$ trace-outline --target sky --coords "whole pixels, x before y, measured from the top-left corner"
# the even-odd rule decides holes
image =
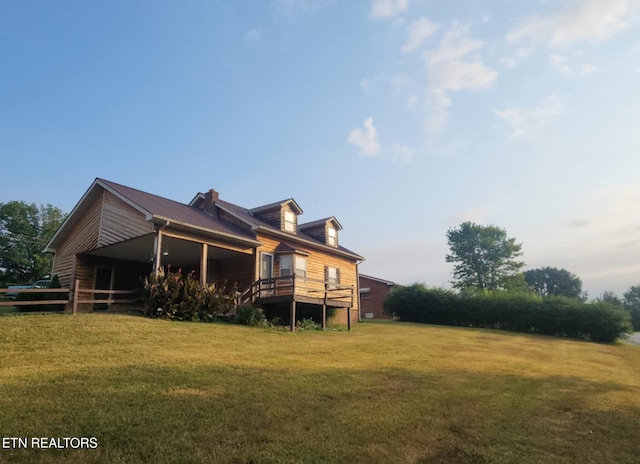
[[[195,194],[215,187],[223,199],[249,208],[293,197],[303,210],[302,223],[334,215],[341,222],[340,244],[365,257],[360,272],[404,284],[420,281],[433,286],[451,286],[452,264],[446,262],[446,231],[466,221],[501,227],[522,246],[525,269],[554,266],[577,274],[591,298],[607,290],[620,294],[640,282],[640,0],[267,0],[261,1],[183,0],[42,1],[0,0],[0,202],[16,200],[53,205],[69,213],[97,176],[188,204]]]

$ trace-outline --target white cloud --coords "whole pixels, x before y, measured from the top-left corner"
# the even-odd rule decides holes
[[[497,72],[493,69],[484,65],[481,61],[477,52],[483,45],[483,41],[469,37],[469,28],[461,26],[455,23],[443,36],[438,47],[428,51],[423,55],[429,87],[429,93],[428,104],[431,111],[426,123],[426,130],[433,135],[442,133],[447,124],[451,103],[447,93],[452,91],[471,90],[478,90],[490,88],[496,80]]]
[[[591,65],[571,66],[568,62],[567,58],[558,54],[551,54],[549,57],[549,62],[553,65],[556,70],[565,76],[568,77],[578,76],[591,74],[597,71],[599,69],[595,66]]]
[[[364,129],[359,128],[355,128],[348,134],[347,142],[359,148],[360,154],[364,156],[376,156],[380,151],[380,146],[378,139],[377,131],[373,123],[373,118],[368,118],[363,121]]]
[[[428,19],[424,17],[422,17],[412,22],[408,29],[408,35],[405,43],[401,49],[402,53],[408,53],[413,51],[420,47],[421,44],[438,30],[439,26]]]
[[[373,19],[389,19],[394,18],[406,12],[408,8],[408,0],[373,0],[372,7],[369,17]]]
[[[415,151],[405,145],[395,143],[391,149],[391,156],[394,161],[400,161],[408,163],[412,161],[415,154]]]
[[[441,92],[433,92],[428,100],[428,105],[430,109],[430,113],[425,123],[425,128],[430,135],[437,135],[443,132],[448,122],[449,114],[449,109],[451,106],[451,100]]]
[[[499,58],[499,63],[508,69],[512,69],[517,67],[519,63],[534,52],[536,48],[529,46],[524,47],[520,47],[510,54],[510,55]]]
[[[495,115],[509,128],[511,137],[519,137],[530,133],[547,125],[551,119],[565,111],[565,106],[561,98],[557,94],[553,94],[546,97],[542,102],[540,106],[532,108],[506,108],[502,110],[494,110]]]
[[[497,76],[497,72],[491,68],[484,65],[477,54],[471,54],[481,48],[483,44],[481,40],[469,38],[469,28],[455,24],[443,37],[438,48],[424,54],[430,88],[432,92],[440,93],[450,90],[456,91],[461,90],[477,90],[491,87]]]
[[[550,46],[556,46],[565,45],[587,40],[599,41],[604,39],[627,26],[630,9],[630,0],[582,0],[574,7],[544,16],[534,15],[526,17],[513,29],[505,36],[509,42],[525,42]]]
[[[394,161],[399,161],[407,163],[412,161],[415,151],[406,145],[397,143],[389,148],[382,148],[379,142],[377,130],[373,123],[373,118],[366,118],[363,123],[363,128],[354,128],[349,134],[347,138],[348,143],[355,146],[359,149],[359,154],[366,157],[372,157],[377,155],[381,155],[386,158],[390,158]]]

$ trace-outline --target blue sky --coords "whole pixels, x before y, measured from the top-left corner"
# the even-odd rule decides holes
[[[636,0],[566,0],[562,1],[434,0],[113,1],[103,2],[3,0],[0,4],[0,155],[4,165],[0,202],[19,200],[54,205],[69,212],[96,176],[187,203],[199,191],[216,188],[224,199],[250,208],[293,196],[304,210],[301,222],[335,215],[343,225],[340,243],[366,257],[361,272],[404,283],[423,281],[430,285],[449,286],[452,265],[445,263],[447,229],[467,220],[500,226],[522,243],[527,268],[557,266],[578,274],[591,297],[610,289],[620,294],[640,281],[640,3]]]

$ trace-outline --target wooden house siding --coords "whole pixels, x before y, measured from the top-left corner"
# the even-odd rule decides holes
[[[256,260],[254,255],[244,255],[238,257],[219,260],[210,260],[208,264],[207,282],[214,283],[217,285],[226,285],[227,289],[231,289],[235,284],[239,291],[244,291],[256,280],[254,266]]]
[[[358,317],[358,278],[356,261],[332,254],[326,251],[307,246],[296,246],[296,248],[309,254],[308,256],[304,256],[306,260],[306,264],[307,278],[322,281],[326,281],[326,276],[325,272],[327,266],[333,267],[339,269],[340,279],[340,286],[353,286],[354,290],[353,296],[352,317],[352,321],[357,321]],[[280,257],[281,253],[275,254],[275,251],[282,241],[262,234],[258,234],[258,240],[263,244],[258,249],[256,264],[256,280],[258,277],[258,270],[260,253],[270,253]],[[346,324],[346,311],[338,311],[334,322]],[[274,259],[274,277],[280,276],[279,259]],[[323,284],[318,283],[318,289],[320,290]],[[292,239],[291,244],[296,243]]]
[[[153,227],[144,215],[112,194],[105,191],[103,195],[103,199],[102,214],[99,238],[99,246],[107,246],[147,234],[153,232]]]
[[[74,256],[79,253],[92,250],[98,247],[98,243],[103,198],[100,197],[95,200],[65,239],[57,249],[52,274],[58,276],[63,287],[67,287],[72,285],[72,281],[74,269]]]

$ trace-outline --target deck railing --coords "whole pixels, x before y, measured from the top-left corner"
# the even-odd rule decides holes
[[[257,280],[246,290],[241,294],[240,301],[243,304],[252,303],[269,298],[285,297],[290,296],[294,299],[297,297],[311,298],[317,300],[322,300],[324,305],[330,306],[340,301],[343,305],[346,303],[353,307],[354,293],[354,286],[349,286],[317,279],[302,277],[294,275],[293,276],[277,277]]]

